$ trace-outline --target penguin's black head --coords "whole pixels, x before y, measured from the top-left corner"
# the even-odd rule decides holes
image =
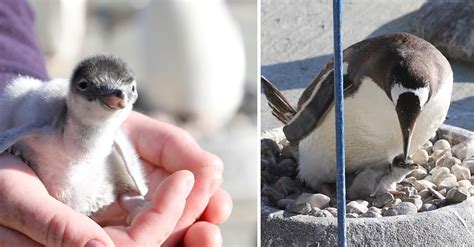
[[[126,63],[117,57],[113,56],[97,55],[83,60],[75,69],[72,75],[70,90],[73,93],[81,96],[88,101],[96,101],[103,105],[108,110],[117,110],[125,108],[126,106],[133,105],[138,97],[135,79],[133,73]]]

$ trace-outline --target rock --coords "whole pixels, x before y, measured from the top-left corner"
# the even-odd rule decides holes
[[[429,203],[434,204],[437,208],[444,207],[446,204],[447,206],[447,199],[434,199],[430,201],[427,201],[427,203]]]
[[[376,196],[375,200],[372,203],[373,206],[376,207],[381,208],[385,206],[387,204],[395,200],[393,195],[390,193],[387,192]]]
[[[461,180],[470,179],[471,177],[471,173],[469,169],[469,168],[464,167],[459,165],[454,165],[451,169],[451,173],[456,176],[457,180]]]
[[[267,171],[261,171],[261,178],[263,178],[263,179],[265,183],[265,184],[269,184],[273,183],[273,182],[276,178],[276,176],[272,174],[271,174]]]
[[[473,196],[474,196],[474,186],[471,186],[468,191],[469,191],[470,195]]]
[[[441,193],[437,191],[433,188],[428,188],[428,189],[432,194],[435,197],[439,199],[443,199],[444,201],[445,197],[445,196],[441,194]]]
[[[331,207],[327,207],[329,208],[324,209],[331,213],[334,217],[337,217],[337,208]]]
[[[276,164],[272,165],[270,165],[267,169],[270,173],[278,176],[282,176],[293,177],[296,175],[297,167],[296,162],[291,159],[283,159],[283,160]]]
[[[276,164],[276,158],[279,154],[280,153],[280,149],[277,143],[271,139],[270,139],[264,138],[266,139],[261,139],[261,159],[264,159],[274,164],[275,162]]]
[[[461,164],[462,167],[465,167],[469,169],[472,175],[473,173],[474,175],[474,159],[466,159],[468,160],[464,160]]]
[[[385,205],[386,206],[388,206],[390,208],[394,207],[396,205],[401,203],[403,201],[399,198],[395,198],[394,200]]]
[[[356,202],[366,207],[370,206],[369,205],[369,202],[365,200],[355,200]]]
[[[426,176],[423,180],[428,181],[434,183],[433,176],[431,175]]]
[[[468,140],[470,141],[463,142],[453,146],[452,149],[453,154],[458,158],[461,160],[463,160],[474,155],[474,140]]]
[[[449,150],[435,150],[437,151],[433,151],[432,156],[431,156],[433,160],[437,161],[438,160],[442,157],[447,156],[452,156]]]
[[[458,181],[459,186],[462,187],[469,189],[472,185],[470,181],[471,180],[460,180],[462,181]]]
[[[424,180],[417,180],[413,185],[413,186],[417,191],[421,191],[426,189],[430,187],[432,188],[437,186],[431,182]]]
[[[417,210],[420,210],[421,206],[422,208],[423,202],[421,196],[417,195],[413,196],[407,198],[402,201],[407,202],[409,202],[414,204],[417,208]]]
[[[470,1],[427,1],[420,9],[417,13],[416,30],[418,35],[431,43],[441,51],[446,56],[450,58],[457,59],[467,62],[474,62],[474,33],[472,29],[474,25],[474,2]]]
[[[280,193],[271,187],[265,184],[261,191],[261,195],[264,196],[268,197],[269,200],[273,202],[276,202],[284,198],[284,195]]]
[[[411,171],[406,177],[412,177],[418,180],[425,178],[428,174],[427,170],[424,167],[420,166],[419,167]]]
[[[424,200],[425,200],[430,197],[431,197],[432,194],[431,193],[428,189],[425,189],[420,191],[416,194],[418,195]]]
[[[436,141],[433,146],[432,148],[433,152],[435,152],[439,150],[448,151],[451,149],[451,145],[450,144],[447,140],[443,139],[439,139],[441,140]]]
[[[311,206],[307,203],[293,203],[288,206],[287,211],[291,212],[292,213],[298,214],[302,214],[305,215],[310,213],[312,209]]]
[[[407,177],[401,181],[400,184],[404,186],[413,186],[414,184],[417,180],[415,177]]]
[[[435,184],[439,184],[442,179],[448,175],[450,175],[450,169],[449,169],[445,167],[438,167],[432,170],[437,170],[431,174],[433,174],[433,181]]]
[[[348,203],[346,208],[346,212],[349,213],[363,214],[363,213],[367,212],[368,209],[367,206],[356,201],[352,201]]]
[[[330,199],[331,198],[323,194],[318,194],[302,193],[295,201],[295,203],[299,204],[300,203],[307,203],[312,207],[316,207],[322,209],[323,209],[329,206]]]
[[[420,209],[418,210],[421,212],[430,211],[434,210],[438,208],[436,205],[429,203],[424,203]]]
[[[379,208],[373,206],[369,208],[368,208],[367,212],[371,212],[379,214],[383,213],[381,212],[383,211]]]
[[[347,213],[346,216],[346,218],[359,218],[359,215],[356,213]]]
[[[296,198],[297,198],[302,194],[300,193],[295,193],[293,194],[292,194],[286,197],[288,199],[296,200]]]
[[[290,199],[282,199],[277,202],[277,206],[281,209],[287,209],[288,206],[294,203],[294,200]]]
[[[399,191],[404,193],[405,194],[401,197],[406,198],[411,197],[417,194],[418,192],[416,188],[412,187],[404,187],[399,190]]]
[[[427,141],[422,147],[426,152],[427,150],[428,155],[430,153],[432,153],[432,149],[433,145],[431,141]]]
[[[324,209],[325,210],[322,210],[314,214],[313,216],[318,217],[330,217],[330,218],[334,217],[330,212]]]
[[[293,148],[289,145],[284,146],[281,150],[281,156],[285,158],[289,158],[297,160],[296,159],[293,149],[292,151]]]
[[[261,171],[263,171],[270,165],[270,161],[269,161],[265,159],[261,159]]]
[[[459,203],[465,200],[470,197],[470,193],[469,193],[468,189],[461,187],[456,187],[458,188],[453,188],[448,191],[446,198],[448,202],[449,203],[453,204],[454,203]]]
[[[261,196],[261,205],[270,205],[271,203],[271,202],[269,198],[265,196]]]
[[[388,216],[407,215],[416,214],[418,210],[416,206],[412,203],[408,202],[402,202],[392,207],[394,208],[389,209],[385,212],[384,216]]]
[[[451,188],[457,186],[458,186],[457,180],[456,176],[452,174],[449,174],[442,178],[443,179],[439,182],[438,187],[439,189],[448,188],[446,189]]]
[[[321,211],[321,209],[313,207],[309,213],[309,215],[315,216],[317,214]]]
[[[297,188],[298,187],[294,180],[288,177],[280,177],[277,181],[273,186],[274,189],[281,193],[285,195],[289,195],[294,193],[299,192]]]
[[[378,218],[383,216],[379,213],[374,212],[370,211],[369,211],[365,213],[360,215],[360,217],[374,218]]]
[[[457,165],[461,164],[461,162],[458,158],[452,157],[446,157],[443,161],[441,165],[442,167],[446,167],[450,169],[455,165]]]
[[[423,149],[418,149],[418,150],[414,152],[411,156],[412,159],[414,163],[421,165],[423,165],[427,163],[429,159],[429,156],[427,151]]]
[[[443,188],[443,189],[438,190],[438,193],[445,197],[447,194],[447,188]]]

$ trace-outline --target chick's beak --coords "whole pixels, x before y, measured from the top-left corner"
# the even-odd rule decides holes
[[[127,103],[126,96],[123,92],[123,91],[119,89],[114,91],[110,93],[104,94],[99,97],[99,100],[107,107],[114,110],[122,109],[126,107]]]
[[[411,140],[417,119],[421,111],[419,103],[418,97],[412,93],[403,93],[399,98],[396,106],[396,110],[398,117],[401,129],[403,141],[403,152],[405,161],[409,160],[409,153]]]

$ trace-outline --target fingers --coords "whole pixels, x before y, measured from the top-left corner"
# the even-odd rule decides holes
[[[221,224],[225,222],[229,217],[231,213],[232,209],[232,200],[230,196],[226,191],[222,189],[218,189],[216,193],[210,198],[209,203],[207,207],[201,217],[200,220],[206,221],[213,224]]]
[[[183,240],[184,246],[188,247],[199,246],[207,246],[211,247],[218,246],[222,246],[222,237],[219,229],[216,225],[206,222],[201,221],[196,223],[189,228],[185,235]]]
[[[186,202],[186,200],[192,189],[194,184],[194,177],[192,173],[188,171],[179,171],[171,175],[160,184],[151,197],[151,207],[145,208],[140,212],[136,216],[132,221],[131,225],[127,230],[123,227],[106,227],[106,231],[110,234],[117,244],[124,246],[130,246],[134,245],[141,246],[152,246],[159,245],[165,241],[176,225],[183,212]]]
[[[18,232],[8,228],[1,226],[0,227],[0,246],[26,246],[37,247],[41,247],[42,245],[37,242],[36,242],[24,235]]]
[[[4,198],[0,204],[0,224],[14,230],[23,233],[31,239],[41,244],[51,246],[60,246],[64,245],[83,246],[90,240],[95,239],[104,245],[113,247],[113,243],[103,229],[89,218],[76,212],[70,208],[50,196],[41,182],[35,175],[31,169],[14,156],[7,154],[2,154],[0,157],[0,198]]]

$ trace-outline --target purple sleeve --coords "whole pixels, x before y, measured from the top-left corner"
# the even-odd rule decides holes
[[[44,58],[38,44],[37,38],[34,29],[34,14],[26,0],[1,0],[0,3],[0,87],[10,80],[19,75],[26,75],[45,80],[48,78],[46,70]]]

